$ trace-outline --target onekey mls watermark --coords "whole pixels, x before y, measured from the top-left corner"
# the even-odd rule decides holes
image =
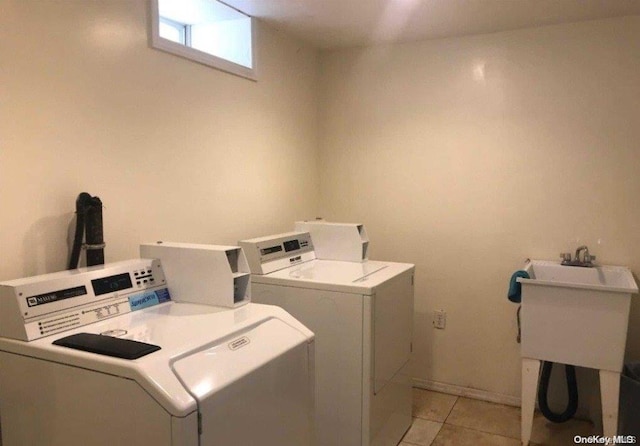
[[[598,435],[594,435],[590,436],[575,436],[573,439],[575,444],[600,444],[607,445],[630,444],[636,444],[637,440],[636,436],[628,435],[621,435],[610,437]]]

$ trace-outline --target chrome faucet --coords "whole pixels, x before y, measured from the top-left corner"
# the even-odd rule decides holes
[[[590,254],[587,246],[584,245],[577,248],[575,253],[575,257],[572,261],[571,253],[561,253],[560,256],[562,260],[561,264],[564,265],[569,266],[590,267],[594,266],[593,262],[596,258],[596,256]],[[582,259],[580,259],[580,252],[584,252]]]
[[[587,260],[585,259],[590,256],[589,255],[588,247],[586,245],[582,245],[576,249],[575,255],[575,259],[576,261],[580,261],[580,254],[583,250],[584,251],[584,255],[583,259]]]

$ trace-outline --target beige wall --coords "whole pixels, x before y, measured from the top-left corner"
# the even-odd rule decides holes
[[[136,256],[138,243],[158,239],[218,243],[290,229],[293,220],[321,215],[328,219],[365,222],[372,242],[371,258],[416,262],[417,278],[414,375],[419,381],[446,383],[513,397],[519,396],[519,349],[515,342],[515,306],[505,300],[508,276],[527,258],[556,258],[558,253],[586,242],[601,262],[627,265],[640,273],[640,172],[640,56],[640,17],[323,54],[319,62],[317,52],[266,27],[260,26],[260,82],[254,83],[148,48],[145,2],[134,0],[113,2],[4,0],[0,10],[0,280],[64,269],[67,258],[67,234],[76,195],[83,190],[103,198],[108,262]],[[633,303],[628,356],[640,359],[640,304]],[[431,311],[442,308],[448,312],[447,329],[436,332],[431,326]]]
[[[67,234],[77,194],[84,190],[103,199],[107,261],[137,257],[139,242],[165,240],[232,244],[241,239],[289,229],[295,219],[305,218],[316,213],[318,184],[317,159],[317,93],[318,55],[315,50],[265,27],[259,26],[259,82],[252,82],[149,48],[147,41],[147,1],[42,1],[2,0],[0,12],[0,280],[65,269],[67,258]]]
[[[519,347],[516,343],[515,305],[505,299],[509,277],[527,258],[556,259],[559,253],[586,243],[602,263],[629,265],[638,274],[640,268],[640,17],[619,19],[391,46],[329,52],[322,55],[320,138],[321,215],[327,219],[365,222],[371,241],[371,258],[415,262],[417,266],[414,377],[425,383],[444,383],[519,398]],[[640,302],[633,303],[627,355],[640,360]],[[448,317],[445,331],[432,329],[432,311],[444,308]]]

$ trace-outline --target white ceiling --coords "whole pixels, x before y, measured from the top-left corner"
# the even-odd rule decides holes
[[[286,32],[297,36],[317,47],[325,49],[368,45],[389,42],[403,42],[464,35],[486,33],[547,25],[640,14],[640,0],[221,0],[231,6],[250,15],[261,19]]]

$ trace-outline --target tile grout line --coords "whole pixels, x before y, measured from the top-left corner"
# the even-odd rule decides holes
[[[456,427],[474,431],[483,433],[485,434],[494,435],[510,439],[519,440],[522,438],[518,437],[513,437],[506,435],[502,434],[479,429],[462,425],[450,423],[447,423],[451,426],[455,426]]]
[[[458,420],[463,423],[459,425],[455,418],[453,422],[449,421],[454,410],[458,403],[462,403],[461,399],[467,399],[463,396],[459,395],[450,395],[455,397],[454,402],[441,421],[435,419],[427,416],[417,416],[412,414],[413,420],[421,420],[438,423],[439,426],[433,438],[429,444],[429,446],[436,444],[445,424],[452,428],[454,427],[470,433],[475,431],[477,434],[488,435],[494,437],[501,438],[505,440],[514,441],[518,443],[521,441],[520,435],[515,432],[511,433],[495,432],[491,426],[488,427],[483,425],[475,427],[464,425],[464,419]],[[421,446],[425,443],[414,443],[409,441],[405,441],[408,446]],[[490,402],[483,402],[491,405],[508,406],[500,403]],[[551,436],[561,438],[561,436],[558,436],[551,431]],[[540,444],[531,441],[532,446]],[[581,422],[588,421],[586,420],[579,420]],[[589,423],[592,427],[594,423]]]
[[[462,426],[460,425],[450,424],[448,425],[453,426],[464,429],[494,436],[496,436],[512,440],[520,441],[522,439],[520,438],[510,437],[510,436],[482,430],[469,427]],[[534,446],[538,444],[530,441],[530,446]]]
[[[433,439],[430,443],[429,446],[432,446],[438,437],[445,423],[444,424],[444,420],[441,424],[440,422],[440,427],[439,427],[437,432]],[[455,403],[454,404],[455,406]]]
[[[447,421],[461,397],[457,395],[455,401],[442,424],[438,432],[439,433],[443,426],[446,424],[453,426],[486,434],[499,436],[504,438],[511,439],[520,440],[520,438],[514,438],[509,436],[481,430],[451,423],[447,423]],[[432,443],[432,445],[434,440],[435,442],[435,437]],[[437,439],[437,433],[436,436]]]
[[[446,423],[446,422],[458,401],[459,400],[459,396],[455,396],[455,400],[447,414],[441,423],[436,434],[431,442],[429,446],[432,446],[438,437],[438,436],[442,430],[442,429]]]
[[[443,423],[443,426],[446,423],[453,410],[458,402],[460,398],[459,396],[455,396],[456,400],[455,398],[454,404],[450,407],[452,408],[450,409],[442,423]]]
[[[447,423],[448,419],[456,405],[460,401],[461,396],[456,396],[456,401],[447,415],[443,424],[447,424],[451,426],[454,426],[469,430],[491,435],[496,435],[505,438],[511,439],[520,440],[520,437],[511,437],[507,435],[497,433],[483,430],[470,427],[462,425],[451,423]],[[494,404],[500,404],[498,403],[491,403]]]

